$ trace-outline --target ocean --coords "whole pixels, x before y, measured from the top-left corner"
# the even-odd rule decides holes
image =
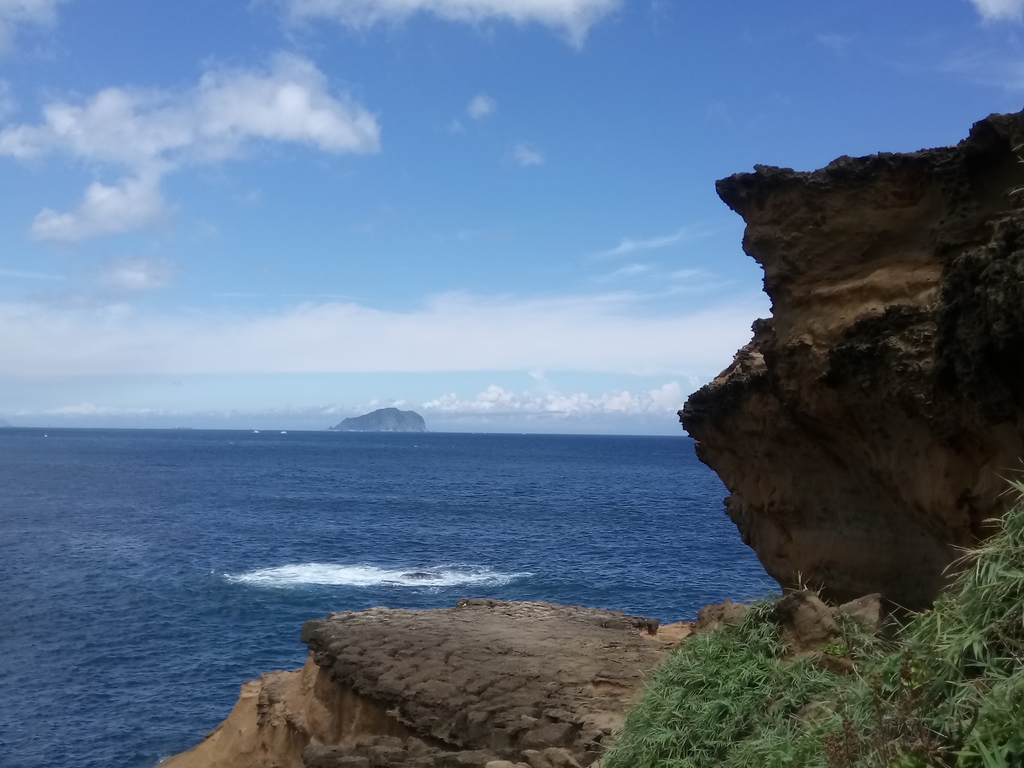
[[[304,620],[374,606],[425,608],[453,606],[462,596],[545,601],[617,609],[671,621],[693,618],[706,603],[760,597],[776,589],[723,511],[724,486],[695,456],[690,438],[481,434],[381,434],[164,430],[67,430],[1,429],[0,451],[0,768],[151,768],[162,758],[191,747],[228,715],[243,682],[270,670],[298,668],[306,656],[298,635]]]

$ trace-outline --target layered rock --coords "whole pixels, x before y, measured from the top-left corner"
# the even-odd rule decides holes
[[[272,673],[243,687],[241,698],[230,716],[195,749],[164,762],[162,768],[358,768],[441,768],[448,766],[526,765],[532,768],[571,768],[593,764],[608,737],[620,729],[627,709],[639,695],[645,676],[662,661],[674,642],[687,636],[688,627],[658,628],[655,621],[612,612],[539,603],[508,603],[489,600],[462,600],[456,608],[425,611],[381,609],[333,614],[325,620],[308,622],[302,633],[311,655],[302,671]]]
[[[909,608],[928,604],[945,583],[949,567],[962,551],[984,537],[1009,504],[1007,479],[1021,470],[1024,393],[1024,149],[1024,113],[989,117],[974,126],[968,138],[955,147],[853,159],[846,156],[811,174],[764,166],[718,182],[719,196],[747,222],[743,249],[763,266],[773,317],[755,322],[753,339],[720,376],[690,397],[679,417],[696,442],[699,457],[717,472],[730,490],[725,509],[770,574],[787,588],[808,584],[841,601],[874,591]]]

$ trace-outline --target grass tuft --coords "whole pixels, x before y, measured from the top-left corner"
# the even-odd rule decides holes
[[[604,768],[686,768],[755,766],[814,768],[922,768],[926,766],[974,768],[1024,768],[1024,502],[1020,502],[1004,519],[999,532],[964,559],[958,580],[928,611],[914,616],[888,643],[865,633],[855,621],[837,616],[842,638],[823,649],[826,654],[849,657],[857,663],[858,675],[840,676],[818,668],[808,658],[785,659],[769,600],[755,605],[741,622],[686,641],[655,674],[639,703],[628,716],[623,733],[601,761]],[[1024,484],[1016,487],[1024,499]]]

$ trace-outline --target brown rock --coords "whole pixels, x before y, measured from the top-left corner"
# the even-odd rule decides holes
[[[704,634],[712,631],[722,625],[738,623],[742,621],[749,609],[747,605],[727,599],[722,604],[714,604],[706,606],[698,612],[698,618],[693,628],[694,633]]]
[[[809,589],[788,593],[776,603],[773,614],[781,626],[780,637],[791,653],[800,654],[818,650],[841,635],[834,619],[831,610]]]
[[[837,656],[829,653],[817,652],[812,655],[814,664],[819,668],[833,673],[839,675],[846,675],[853,674],[856,670],[856,665],[853,660],[845,656]]]
[[[944,584],[959,551],[987,535],[1011,502],[1005,477],[1024,454],[1024,218],[1020,208],[1024,174],[1019,148],[1024,142],[1024,115],[994,115],[976,124],[960,145],[902,155],[882,154],[856,159],[844,157],[813,173],[761,166],[718,182],[718,195],[747,221],[743,249],[763,266],[773,317],[755,322],[753,339],[719,377],[690,397],[680,418],[697,443],[698,456],[718,473],[731,493],[725,509],[770,574],[788,589],[807,584],[840,603],[874,591],[906,608],[927,607]]]
[[[866,629],[875,633],[880,632],[885,616],[885,612],[882,601],[882,596],[878,593],[873,593],[841,605],[836,610],[860,623]]]
[[[572,753],[565,749],[555,748],[549,748],[542,751],[529,750],[522,752],[531,768],[581,768],[580,763],[576,761]]]
[[[168,768],[485,768],[491,762],[530,763],[529,755],[553,768],[575,768],[593,763],[605,740],[620,729],[627,710],[638,697],[647,676],[671,651],[671,644],[647,635],[650,620],[621,613],[540,603],[508,603],[491,600],[462,600],[456,608],[426,611],[377,609],[331,614],[326,620],[308,622],[302,632],[312,654],[303,671],[270,675],[248,686],[232,717],[199,746],[162,764]]]

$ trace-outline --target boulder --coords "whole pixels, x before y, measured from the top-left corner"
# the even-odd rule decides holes
[[[747,605],[727,599],[722,603],[705,606],[698,613],[698,618],[693,628],[694,633],[703,634],[713,631],[720,626],[741,622],[749,609]]]
[[[789,593],[780,599],[774,607],[773,617],[780,625],[780,638],[792,654],[802,654],[819,650],[828,644],[840,637],[840,630],[828,606],[811,590],[801,590]]]
[[[870,632],[877,633],[881,630],[885,616],[885,611],[881,594],[874,593],[843,604],[835,610],[856,621]]]

